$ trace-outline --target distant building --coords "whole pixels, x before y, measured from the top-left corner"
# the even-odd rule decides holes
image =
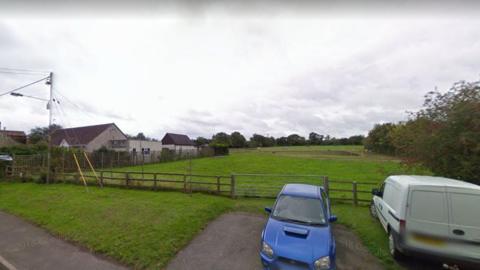
[[[111,150],[120,151],[128,151],[128,145],[127,136],[113,123],[99,125],[87,126],[72,128],[60,129],[55,131],[52,135],[52,144],[57,146],[79,148],[83,149],[87,152],[92,152],[101,148],[104,147]]]
[[[9,138],[15,142],[21,144],[26,144],[27,142],[27,135],[22,131],[4,130],[0,130],[0,135],[3,135],[3,137]]]
[[[178,153],[179,152],[185,153],[186,152],[193,152],[197,150],[197,149],[194,144],[189,138],[187,135],[170,133],[166,133],[164,137],[163,137],[161,141],[163,146],[163,148],[167,148],[171,150],[173,150]]]
[[[162,142],[156,141],[141,140],[129,139],[128,142],[128,151],[134,153],[143,153],[147,155],[151,152],[161,152],[163,147],[163,146]]]

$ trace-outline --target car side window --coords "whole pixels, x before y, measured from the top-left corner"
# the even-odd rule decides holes
[[[385,182],[383,182],[379,190],[380,194],[379,195],[381,196],[378,196],[383,198],[385,187],[386,183],[385,185]]]
[[[327,216],[331,215],[330,214],[330,207],[327,194],[323,191],[321,192],[322,194],[322,201],[324,208],[327,212]]]

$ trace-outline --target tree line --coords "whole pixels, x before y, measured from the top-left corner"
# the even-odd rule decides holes
[[[422,164],[437,175],[460,179],[475,183],[480,185],[480,82],[469,82],[461,81],[456,83],[446,92],[431,91],[426,94],[423,106],[419,111],[410,113],[408,120],[396,123],[385,123],[375,125],[365,140],[365,149],[379,153],[400,156],[407,164]]]
[[[236,131],[229,134],[225,132],[220,132],[213,135],[211,139],[209,139],[202,137],[197,137],[193,142],[198,146],[208,145],[213,146],[220,146],[232,148],[249,148],[262,147],[285,146],[325,145],[361,145],[364,139],[364,135],[358,135],[342,138],[337,138],[326,135],[321,135],[312,131],[307,138],[304,137],[297,134],[293,134],[276,138],[272,136],[266,136],[254,133],[247,141],[246,137],[239,132]]]

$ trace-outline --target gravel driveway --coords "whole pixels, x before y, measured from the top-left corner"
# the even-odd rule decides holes
[[[239,212],[225,214],[210,223],[205,230],[196,237],[192,241],[187,247],[178,253],[174,259],[167,265],[167,270],[188,270],[192,269],[201,270],[228,270],[262,269],[259,257],[259,244],[261,232],[266,221],[265,216]],[[337,267],[339,270],[362,269],[367,269],[374,270],[383,268],[377,258],[370,254],[367,250],[361,243],[359,238],[352,232],[341,225],[335,224],[334,231],[337,247]]]

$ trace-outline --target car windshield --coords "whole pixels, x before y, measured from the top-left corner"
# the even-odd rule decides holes
[[[316,224],[320,225],[326,223],[325,218],[325,214],[323,210],[320,199],[299,197],[287,195],[281,195],[278,199],[274,210],[272,214],[273,218],[280,220],[302,223],[306,223],[314,225]]]

